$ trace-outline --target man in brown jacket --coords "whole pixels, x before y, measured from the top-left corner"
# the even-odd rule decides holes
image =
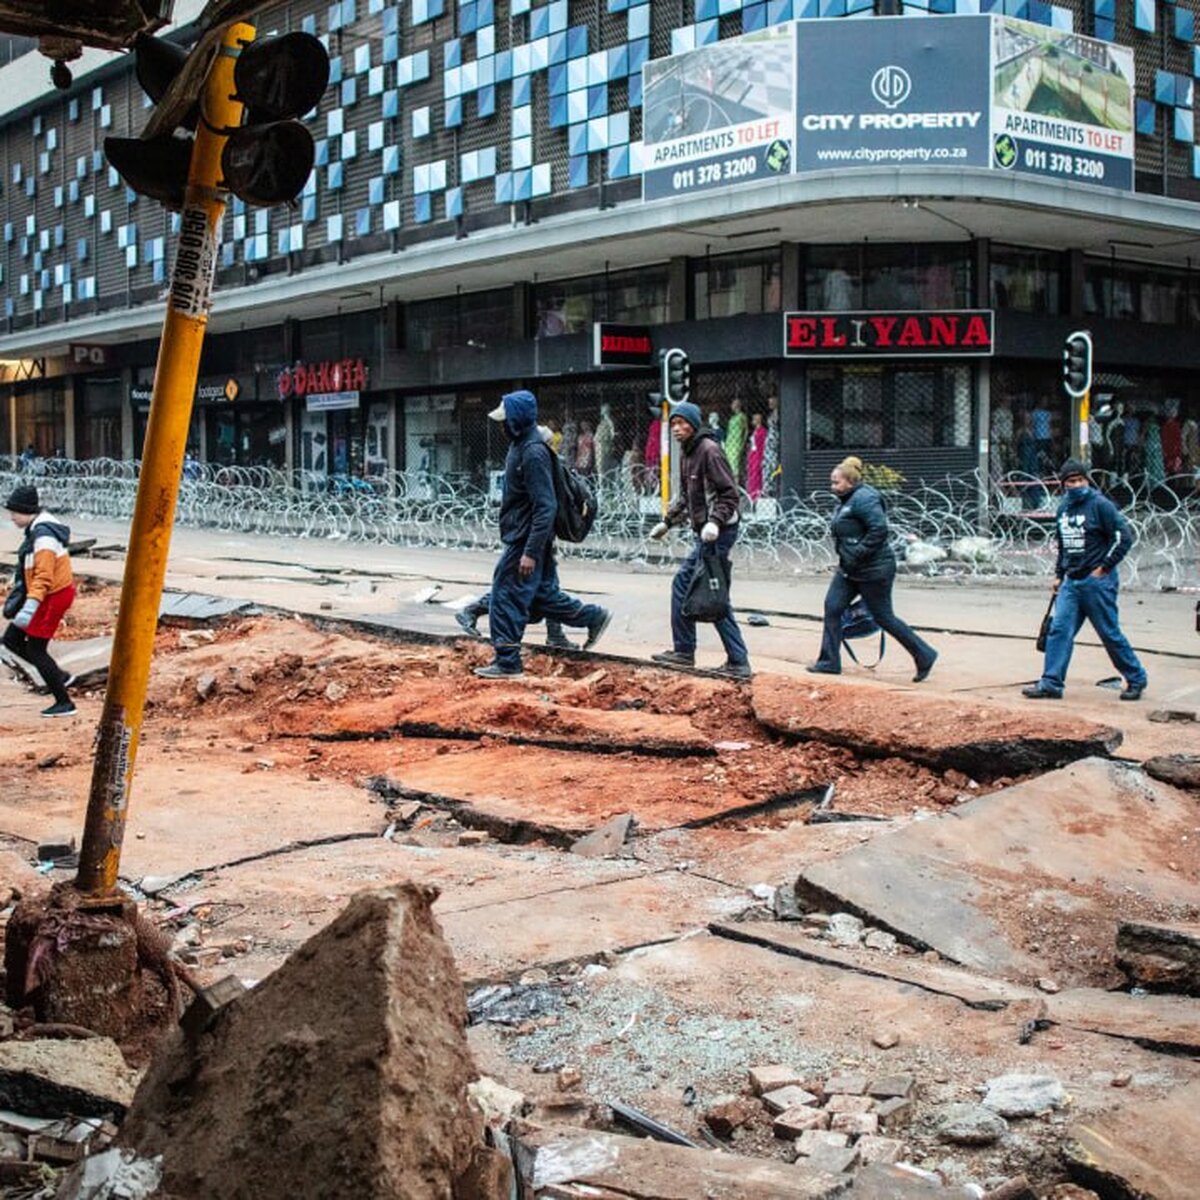
[[[688,520],[696,542],[672,582],[672,619],[673,649],[651,656],[655,661],[676,666],[695,666],[696,621],[683,613],[684,600],[702,554],[717,554],[731,575],[730,552],[738,536],[740,493],[723,450],[713,433],[703,422],[700,410],[694,403],[682,402],[671,407],[670,430],[681,450],[681,494],[671,503],[664,520],[653,528],[649,537],[661,540],[672,526]],[[717,672],[740,680],[752,676],[748,652],[731,608],[715,625],[728,659]]]

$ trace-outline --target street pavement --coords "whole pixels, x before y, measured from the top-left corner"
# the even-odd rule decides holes
[[[175,529],[166,586],[240,599],[304,614],[378,620],[428,631],[457,632],[450,603],[488,590],[494,557],[486,552],[226,533],[210,529]],[[1019,688],[1037,678],[1041,664],[1033,643],[1049,594],[1045,579],[899,577],[895,592],[896,610],[927,637],[942,656],[924,688],[942,694],[969,693],[972,698],[1028,706]],[[1140,705],[1121,704],[1116,690],[1095,686],[1114,672],[1090,625],[1081,631],[1064,701],[1041,703],[1122,728],[1127,738],[1121,753],[1139,758],[1180,748],[1192,727],[1149,722],[1149,713],[1163,709],[1200,710],[1200,634],[1196,629],[1196,593],[1125,589],[1121,604],[1123,628],[1146,663],[1151,685]],[[740,618],[754,611],[767,615],[768,627],[743,627],[755,669],[797,675],[817,654],[826,577],[760,569],[734,574],[734,602]],[[566,589],[612,608],[615,617],[601,649],[638,659],[669,646],[669,566],[563,557],[559,570]],[[846,677],[885,687],[910,687],[911,661],[891,642],[883,661],[874,672],[846,663]],[[87,522],[73,529],[74,538],[96,537],[100,545],[127,542],[127,527],[119,523]],[[125,566],[120,555],[104,559],[79,558],[79,573],[118,582]],[[714,633],[702,627],[698,665],[716,667],[724,658]],[[16,547],[16,530],[0,533],[0,554]],[[432,585],[441,585],[431,605],[413,600]],[[864,639],[866,661],[873,661],[874,639]],[[539,643],[543,634],[535,627],[528,640]]]

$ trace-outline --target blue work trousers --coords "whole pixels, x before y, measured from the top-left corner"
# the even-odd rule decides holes
[[[673,579],[671,617],[674,649],[677,653],[694,655],[697,643],[696,620],[683,614],[683,604],[701,554],[705,552],[717,553],[732,576],[730,552],[737,539],[738,527],[734,525],[722,529],[716,541],[707,545],[697,536],[692,550]],[[729,662],[735,664],[746,664],[749,660],[748,651],[730,606],[723,618],[713,624],[722,642]]]
[[[521,665],[520,649],[526,626],[532,620],[544,619],[575,627],[591,627],[601,620],[604,610],[597,605],[585,603],[563,592],[559,583],[553,543],[548,546],[529,577],[522,579],[519,573],[519,563],[524,551],[523,543],[505,545],[494,572],[490,601],[489,625],[496,663],[507,669],[519,669]]]
[[[1119,580],[1115,570],[1101,577],[1089,575],[1080,580],[1064,578],[1059,587],[1052,624],[1047,640],[1043,673],[1039,684],[1043,690],[1058,693],[1063,691],[1073,649],[1074,640],[1086,619],[1091,622],[1113,665],[1131,687],[1144,687],[1147,680],[1146,672],[1136,653],[1120,628],[1118,610]]]
[[[918,670],[925,668],[936,656],[934,649],[894,612],[892,602],[893,574],[880,579],[856,581],[850,579],[839,569],[835,573],[827,590],[824,605],[824,622],[821,649],[817,665],[831,671],[841,671],[842,614],[859,595],[881,630],[890,635],[911,655]]]

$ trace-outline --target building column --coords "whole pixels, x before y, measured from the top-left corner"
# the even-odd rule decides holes
[[[688,268],[689,260],[685,257],[678,256],[670,259],[668,266],[668,323],[679,323],[694,319],[695,315],[694,298],[691,293]]]
[[[782,306],[784,311],[793,310],[804,307],[801,298],[801,273],[802,265],[801,246],[795,243],[783,242],[781,246],[781,280]]]
[[[977,432],[978,510],[977,527],[982,534],[990,530],[990,413],[991,408],[990,389],[990,359],[984,358],[979,361],[977,372]]]
[[[18,445],[17,433],[16,399],[14,391],[10,389],[7,398],[7,422],[9,434],[9,444],[11,453],[15,458],[23,448]]]
[[[134,374],[133,369],[128,367],[121,370],[121,389],[123,397],[121,408],[121,460],[128,462],[134,459],[134,405],[131,394],[133,386]]]
[[[64,441],[63,450],[66,459],[73,460],[77,457],[76,432],[76,377],[71,376],[66,379],[63,391],[64,415]]]
[[[802,496],[804,491],[805,449],[807,437],[807,381],[804,363],[793,359],[783,359],[780,363],[779,379],[780,385],[781,487],[781,497],[786,508],[790,496]]]
[[[285,459],[284,468],[287,474],[289,483],[292,481],[295,468],[296,444],[295,400],[288,399],[282,402],[286,434],[285,441]]]

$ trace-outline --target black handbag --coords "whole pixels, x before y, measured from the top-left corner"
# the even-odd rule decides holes
[[[701,553],[695,567],[685,595],[682,610],[685,616],[700,622],[716,623],[728,615],[730,610],[730,575],[728,566],[714,549],[706,549]]]
[[[14,618],[24,605],[26,598],[26,589],[23,574],[15,577],[11,588],[5,599],[3,607],[3,617],[10,620]]]
[[[1052,624],[1057,593],[1053,593],[1048,606],[1042,619],[1036,641],[1036,648],[1039,653],[1045,653],[1048,637]]]
[[[841,641],[844,648],[854,662],[869,669],[875,669],[883,659],[886,647],[886,636],[879,627],[863,600],[858,597],[843,611],[841,619]],[[851,640],[872,636],[878,632],[880,638],[878,655],[875,663],[870,664],[861,663],[851,644]]]

